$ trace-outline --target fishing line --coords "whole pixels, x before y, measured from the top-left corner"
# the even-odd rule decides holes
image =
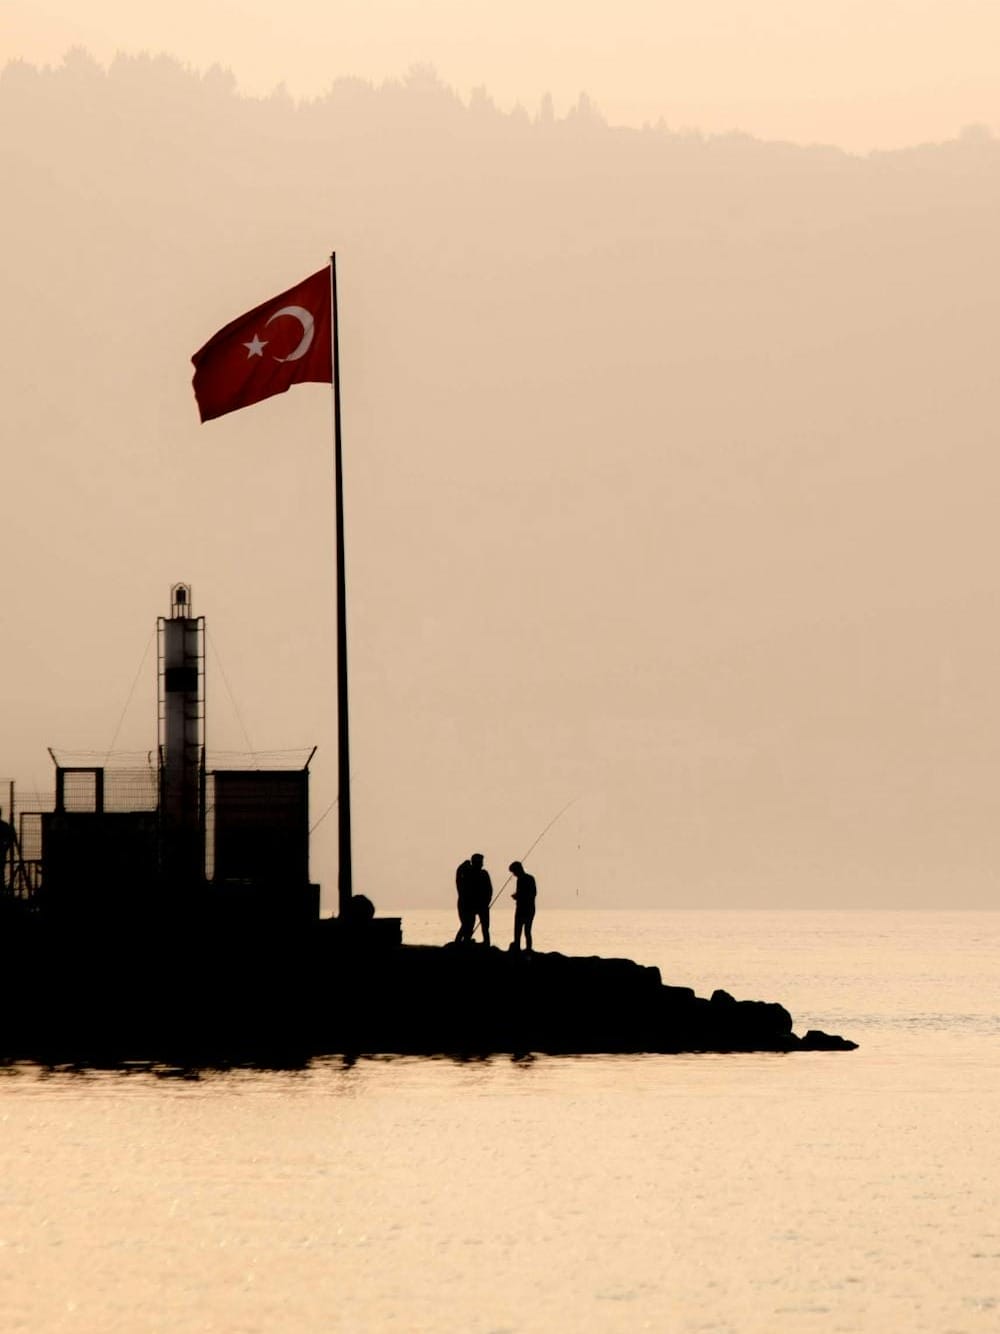
[[[337,795],[311,827],[309,831],[310,836],[339,802],[339,794]]]
[[[560,818],[579,798],[579,796],[572,799],[553,817],[519,860],[523,862]],[[503,884],[490,901],[490,909],[502,894],[513,877],[510,873]]]

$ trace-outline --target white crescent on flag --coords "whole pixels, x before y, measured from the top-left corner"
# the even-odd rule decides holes
[[[299,344],[287,357],[275,357],[274,360],[281,362],[291,362],[299,359],[307,353],[314,337],[314,317],[305,307],[290,305],[277,310],[267,321],[268,325],[280,316],[287,315],[291,316],[299,321],[302,327],[302,334]]]

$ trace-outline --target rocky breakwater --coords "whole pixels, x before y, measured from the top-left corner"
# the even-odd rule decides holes
[[[9,961],[0,981],[0,1061],[33,1060],[46,1064],[111,1065],[150,1060],[186,1068],[235,1064],[301,1065],[318,1055],[404,1054],[478,1056],[493,1053],[649,1053],[850,1050],[855,1043],[817,1032],[796,1036],[789,1011],[779,1004],[736,999],[719,989],[706,1000],[687,987],[664,985],[658,970],[625,959],[518,953],[478,945],[410,946],[401,944],[398,918],[346,926],[330,918],[315,926],[246,917],[181,916],[146,922],[64,929],[33,921],[8,934]]]
[[[736,999],[721,989],[702,999],[691,988],[663,985],[659,970],[624,959],[567,956],[557,953],[517,953],[477,945],[401,946],[388,950],[368,950],[360,937],[349,947],[345,940],[330,959],[317,1044],[322,1050],[353,1053],[471,1054],[540,1052],[558,1054],[645,1052],[649,1053],[852,1050],[857,1043],[816,1031],[797,1037],[790,1013],[781,1004]]]

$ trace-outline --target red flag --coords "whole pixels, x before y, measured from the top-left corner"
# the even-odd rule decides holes
[[[306,382],[332,383],[331,322],[331,291],[330,268],[324,268],[296,286],[232,321],[212,337],[193,357],[193,385],[202,423],[287,390],[291,385]]]

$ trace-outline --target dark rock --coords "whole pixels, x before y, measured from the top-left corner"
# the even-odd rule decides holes
[[[350,904],[350,919],[353,925],[364,926],[372,922],[375,916],[375,907],[371,899],[362,894],[356,894],[351,897]]]
[[[856,1050],[859,1044],[838,1035],[831,1035],[819,1030],[808,1030],[799,1043],[799,1050],[834,1051]]]
[[[16,931],[18,945],[0,976],[0,1058],[41,1060],[51,1064],[110,1065],[144,1060],[184,1068],[241,1064],[296,1066],[319,1054],[399,1053],[474,1055],[496,1052],[547,1053],[850,1050],[856,1044],[815,1032],[796,1038],[788,1011],[780,1004],[738,1000],[720,989],[704,1000],[687,987],[663,986],[659,970],[624,959],[509,952],[488,946],[403,946],[397,919],[371,918],[362,904],[357,920],[327,920],[311,928],[248,917],[157,919],[143,934],[41,930],[36,922]]]

